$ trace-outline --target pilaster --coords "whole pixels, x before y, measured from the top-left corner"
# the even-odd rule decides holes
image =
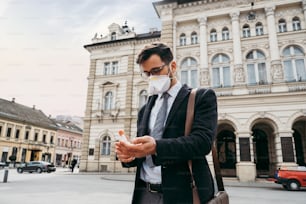
[[[230,15],[232,23],[233,43],[234,59],[234,63],[235,65],[239,65],[242,64],[242,53],[241,48],[240,31],[239,18],[240,12],[238,11],[236,11],[230,14]]]
[[[306,23],[306,0],[303,0],[302,5],[302,7],[304,15],[305,25]],[[305,26],[306,28],[306,25]]]
[[[92,108],[93,98],[94,86],[95,74],[96,64],[96,60],[92,59],[91,58],[90,65],[88,81],[88,86],[87,95],[86,106],[84,122],[82,145],[82,155],[80,163],[80,171],[87,171],[88,156],[89,144],[90,134],[91,118]]]

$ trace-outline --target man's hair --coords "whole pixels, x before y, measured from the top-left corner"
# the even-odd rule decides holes
[[[143,50],[139,53],[137,60],[137,64],[141,64],[155,54],[158,55],[165,64],[169,64],[173,59],[173,55],[171,49],[165,44],[160,42],[156,42],[145,46]]]

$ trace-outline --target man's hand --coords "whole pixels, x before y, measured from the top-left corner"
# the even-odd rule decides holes
[[[138,137],[132,140],[131,143],[126,142],[122,141],[116,142],[116,149],[117,155],[120,161],[124,162],[128,162],[132,161],[135,157],[139,158],[144,157],[147,155],[155,154],[156,152],[156,143],[154,138],[150,136],[145,136],[141,137]]]

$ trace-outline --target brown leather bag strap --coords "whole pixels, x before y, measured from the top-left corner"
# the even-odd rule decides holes
[[[212,145],[212,153],[214,168],[215,174],[218,190],[219,191],[224,191],[224,186],[221,172],[219,162],[217,155],[217,151],[215,141],[214,141]]]
[[[192,89],[188,101],[186,118],[185,127],[185,136],[188,136],[191,130],[192,125],[194,117],[194,110],[196,91],[198,89]],[[215,145],[215,141],[213,141],[212,146],[212,153],[214,168],[216,178],[217,186],[219,191],[224,191],[224,186],[220,168],[218,159],[217,154],[216,146]],[[188,162],[190,171],[192,176],[192,162],[190,159]]]

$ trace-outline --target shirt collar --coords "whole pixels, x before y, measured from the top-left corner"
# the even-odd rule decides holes
[[[168,90],[167,92],[170,96],[171,97],[176,97],[176,96],[181,88],[182,86],[182,85],[178,80],[177,83]],[[161,93],[159,94],[158,95],[158,99],[161,99],[162,93]]]

